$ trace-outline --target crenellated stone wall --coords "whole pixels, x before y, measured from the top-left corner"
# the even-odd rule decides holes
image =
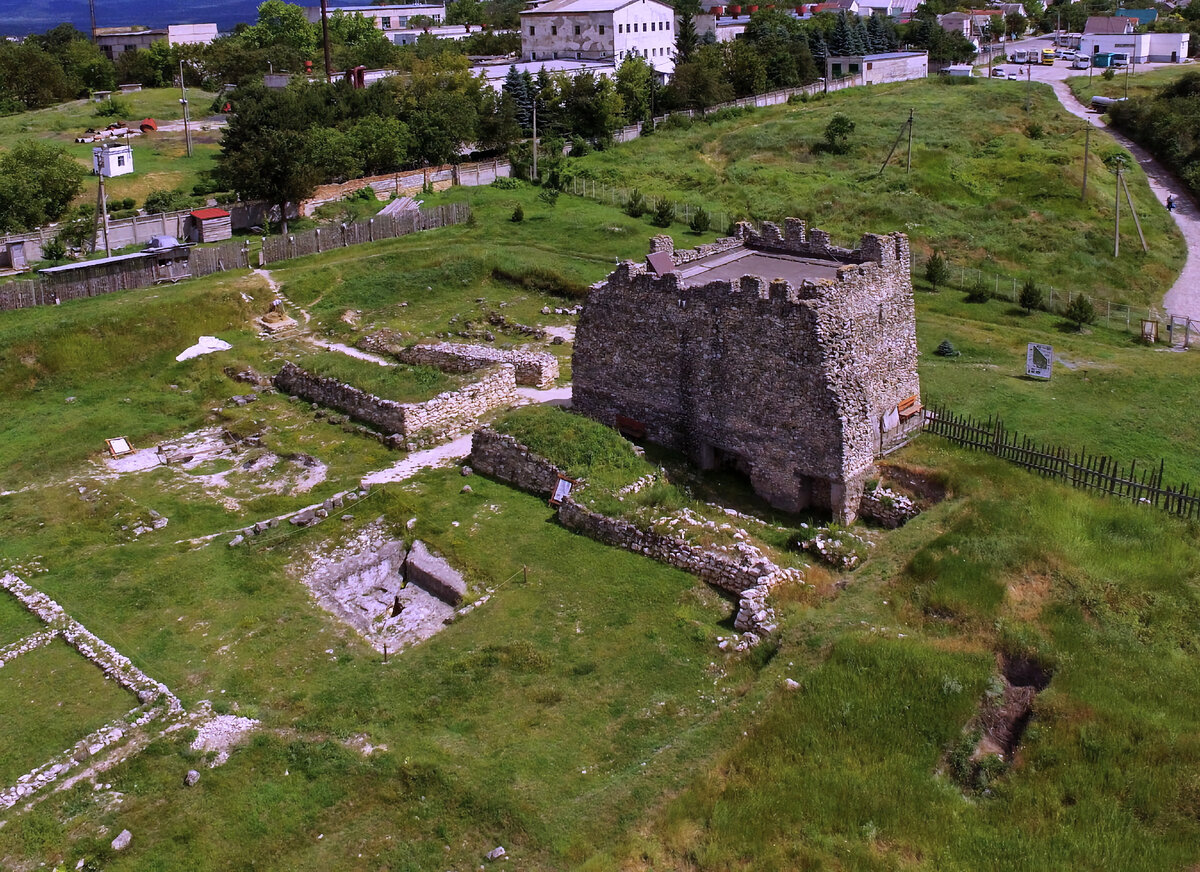
[[[335,379],[314,375],[287,361],[272,381],[278,390],[337,410],[388,433],[407,438],[426,433],[436,434],[450,432],[471,424],[480,416],[494,409],[515,404],[517,398],[514,366],[501,365],[484,375],[480,380],[457,391],[443,393],[423,403],[401,403],[381,398]]]
[[[805,279],[797,284],[757,274],[690,285],[677,270],[656,275],[644,265],[624,261],[604,282],[592,287],[578,325],[573,362],[573,407],[609,425],[642,432],[649,440],[686,452],[702,467],[733,466],[747,473],[756,491],[781,509],[826,508],[844,522],[855,518],[866,478],[893,431],[897,404],[920,392],[908,240],[903,234],[864,235],[857,250],[832,246],[826,233],[789,218],[783,230],[768,222],[760,232],[742,223],[736,239],[713,243],[723,253],[740,248],[821,262],[830,278]],[[669,251],[676,267],[709,255],[674,251],[668,237],[658,237],[651,245],[658,252]]]
[[[447,372],[468,372],[503,364],[514,365],[516,383],[544,389],[553,385],[559,374],[559,363],[555,356],[546,352],[499,349],[478,345],[443,342],[408,346],[399,341],[395,334],[387,330],[382,330],[365,337],[357,344],[365,350],[391,355],[402,363],[433,366]]]

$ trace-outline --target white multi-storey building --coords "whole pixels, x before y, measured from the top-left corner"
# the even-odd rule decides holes
[[[434,4],[358,5],[337,5],[327,4],[327,13],[331,15],[336,11],[340,11],[345,15],[360,14],[371,21],[391,39],[394,32],[410,29],[410,19],[421,16],[436,25],[440,24],[445,20],[446,14],[445,3]],[[321,23],[321,8],[317,6],[304,8],[307,19],[313,23]]]
[[[668,77],[674,70],[676,28],[674,8],[658,0],[544,0],[532,5],[521,13],[522,60],[527,62],[560,59],[595,61],[619,64],[628,56],[639,55],[660,74]]]

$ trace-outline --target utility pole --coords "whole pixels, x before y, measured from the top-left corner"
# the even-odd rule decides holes
[[[323,41],[324,59],[327,83],[332,82],[332,68],[330,50],[327,8],[327,0],[321,0],[321,14]]]
[[[537,180],[538,176],[537,162],[538,156],[537,127],[537,97],[535,96],[533,107],[532,129],[533,137],[533,167],[532,172],[533,180]]]
[[[1025,105],[1025,112],[1028,114],[1031,110],[1031,94],[1032,80],[1031,76],[1032,72],[1032,60],[1026,65],[1027,79],[1027,89]]]
[[[1114,258],[1119,257],[1119,234],[1120,212],[1120,200],[1122,177],[1122,168],[1118,165],[1115,204],[1115,221],[1114,244]]]
[[[183,118],[185,134],[186,152],[189,158],[193,156],[193,147],[190,129],[190,120],[189,103],[186,96],[186,88],[184,78],[184,72],[183,61],[181,58],[180,63],[180,74],[181,96],[180,103],[183,110]]]
[[[911,174],[911,163],[913,136],[914,110],[910,107],[910,114],[908,124],[908,136],[907,151],[906,174]]]
[[[1081,196],[1081,203],[1086,201],[1088,166],[1090,139],[1090,133],[1091,125],[1089,119],[1085,131],[1085,148],[1083,164],[1083,180]]]
[[[91,24],[91,33],[93,44],[97,38],[97,30],[95,6],[95,0],[89,0],[89,5]]]
[[[1148,247],[1140,224],[1140,220],[1136,212],[1128,186],[1123,177],[1119,176],[1120,183],[1125,193],[1127,203],[1138,233],[1140,242],[1144,252],[1148,252]]]
[[[103,159],[100,163],[98,198],[99,223],[102,228],[106,256],[111,256],[111,249],[109,239],[109,222],[108,218],[104,168]],[[93,248],[99,247],[94,244]]]

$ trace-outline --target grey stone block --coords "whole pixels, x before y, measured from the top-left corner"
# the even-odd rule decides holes
[[[465,597],[467,586],[460,573],[452,567],[443,557],[433,554],[423,542],[416,540],[408,553],[405,566],[405,576],[406,580],[417,585],[439,599],[453,606],[457,606]]]

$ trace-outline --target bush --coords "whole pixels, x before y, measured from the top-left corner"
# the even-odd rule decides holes
[[[939,344],[935,350],[935,355],[945,357],[952,357],[959,356],[960,352],[957,351],[949,340],[945,339]]]
[[[737,236],[738,230],[738,224],[746,219],[744,217],[735,215],[736,216],[731,217],[729,225],[727,229],[726,236],[731,237]]]
[[[925,270],[925,277],[934,292],[949,281],[950,275],[949,267],[944,258],[938,251],[934,251],[927,262]]]
[[[698,234],[707,232],[710,228],[711,224],[711,219],[708,212],[699,206],[689,221],[690,230]]]
[[[144,207],[147,213],[161,213],[191,209],[195,200],[192,196],[181,191],[171,190],[154,190],[145,198]]]
[[[1076,325],[1076,329],[1081,331],[1083,325],[1092,323],[1095,319],[1095,313],[1093,305],[1087,297],[1081,294],[1071,300],[1064,313],[1066,318]]]
[[[556,205],[560,192],[554,188],[544,188],[539,194],[538,199],[552,208]]]
[[[56,264],[65,259],[67,254],[67,247],[61,236],[56,236],[44,245],[42,251],[43,258],[47,259]]]
[[[122,200],[122,208],[126,210],[130,210],[135,209],[136,205],[136,200],[132,197],[127,197]]]
[[[1038,122],[1031,122],[1026,125],[1025,131],[1027,136],[1031,139],[1037,140],[1042,138],[1045,134],[1043,125]]]
[[[1115,75],[1115,70],[1111,67],[1106,69],[1101,75],[1101,78],[1106,81],[1110,81],[1114,79]]]
[[[523,207],[518,203],[512,212],[510,220],[515,223],[521,223],[524,219],[524,214]]]
[[[582,157],[588,155],[592,150],[591,144],[583,137],[577,135],[572,137],[571,142],[571,151],[570,153],[572,157]]]
[[[654,226],[662,228],[669,227],[674,220],[675,216],[675,211],[673,203],[668,198],[661,198],[657,202],[651,222]]]
[[[1032,312],[1035,309],[1041,309],[1044,303],[1043,292],[1030,277],[1025,282],[1021,289],[1018,299],[1019,305],[1028,312]]]
[[[128,101],[118,98],[110,98],[98,104],[94,112],[94,116],[100,118],[115,118],[131,116],[132,108]]]
[[[987,303],[992,297],[992,292],[984,279],[980,277],[969,287],[967,292],[966,301],[970,303]]]
[[[504,190],[514,190],[519,188],[523,185],[520,179],[509,177],[498,177],[491,182],[492,187]]]
[[[625,212],[630,216],[636,218],[640,217],[647,211],[647,207],[644,198],[638,189],[635,189],[630,196],[625,205]]]
[[[855,122],[845,115],[839,113],[834,116],[825,128],[824,133],[826,149],[835,154],[846,154],[849,150],[849,137],[855,128]]]

